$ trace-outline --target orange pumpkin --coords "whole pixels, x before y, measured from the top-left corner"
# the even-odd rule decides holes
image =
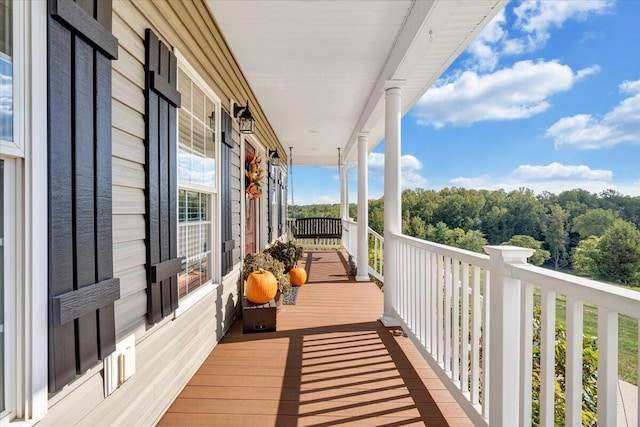
[[[307,274],[305,269],[301,267],[293,267],[289,272],[290,281],[292,285],[296,286],[300,286],[306,283],[307,279]]]
[[[246,296],[248,300],[255,304],[265,304],[275,297],[278,289],[278,284],[274,275],[269,271],[260,269],[259,271],[255,271],[249,275],[246,284]]]

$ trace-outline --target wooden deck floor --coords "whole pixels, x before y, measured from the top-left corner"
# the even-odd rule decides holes
[[[423,425],[432,426],[469,426],[473,425],[408,339],[398,330],[385,328],[377,319],[382,311],[383,295],[374,283],[357,283],[347,276],[345,255],[338,252],[315,252],[304,255],[310,281],[300,289],[296,305],[287,305],[277,316],[277,333],[242,334],[241,321],[236,323],[216,347],[161,420],[159,426],[186,426],[209,425],[236,426],[327,426],[342,425],[385,426]]]

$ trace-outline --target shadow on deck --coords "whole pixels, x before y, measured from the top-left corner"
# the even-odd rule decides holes
[[[347,274],[348,264],[344,253],[332,251],[305,253],[305,266],[309,274],[309,282],[300,289],[296,305],[286,305],[278,315],[277,324],[278,333],[243,334],[241,321],[236,322],[212,352],[160,421],[159,426],[225,425],[288,426],[380,425],[389,426],[421,425],[436,426],[469,426],[473,425],[410,341],[400,330],[385,328],[377,319],[382,312],[383,297],[376,285],[368,282],[356,282]]]

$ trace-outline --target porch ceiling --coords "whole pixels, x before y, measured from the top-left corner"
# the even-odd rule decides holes
[[[359,131],[369,132],[370,151],[384,138],[384,86],[386,80],[403,80],[402,98],[403,114],[407,112],[503,6],[507,0],[397,0],[375,1],[344,0],[324,1],[271,1],[257,0],[235,1],[207,0],[209,7],[283,147],[293,147],[294,164],[315,165],[337,165],[337,147],[347,154],[347,161],[356,161],[356,150],[352,150]]]

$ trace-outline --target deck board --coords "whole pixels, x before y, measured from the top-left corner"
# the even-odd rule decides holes
[[[159,426],[307,426],[364,425],[406,426],[413,425],[444,426],[472,426],[471,422],[407,337],[399,329],[387,329],[377,320],[382,311],[383,295],[374,283],[356,282],[346,274],[348,267],[345,254],[334,251],[306,253],[302,262],[309,274],[309,282],[300,288],[296,305],[286,305],[277,317],[277,333],[242,334],[241,321],[236,322],[212,352],[160,421]]]

